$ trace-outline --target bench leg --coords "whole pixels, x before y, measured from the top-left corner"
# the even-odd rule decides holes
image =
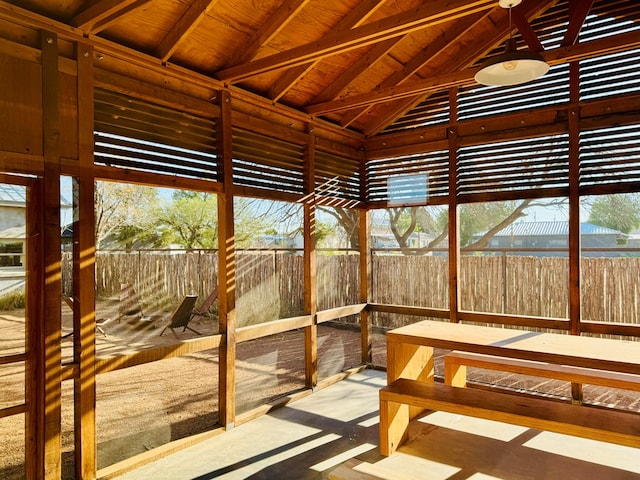
[[[398,447],[406,438],[410,418],[408,405],[385,400],[380,396],[380,450],[382,455],[388,456],[394,453]]]
[[[445,356],[444,368],[445,380],[445,384],[452,386],[466,388],[467,370],[467,366],[452,361]]]

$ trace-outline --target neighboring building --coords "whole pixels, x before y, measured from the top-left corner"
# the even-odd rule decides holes
[[[568,251],[569,231],[568,221],[544,221],[540,222],[516,222],[504,228],[490,238],[487,249],[503,249],[516,250],[510,254],[521,255],[546,256],[566,256]],[[617,256],[623,253],[629,236],[617,230],[588,223],[580,223],[581,237],[581,248],[586,249],[601,249],[620,248],[622,252],[590,251],[583,251],[583,256]],[[487,232],[482,232],[474,235],[474,241],[479,239]],[[543,251],[548,249],[562,249],[567,251]],[[527,251],[518,252],[519,248]],[[534,250],[540,248],[540,252]]]
[[[398,242],[395,236],[391,233],[371,233],[371,248],[399,248]],[[409,237],[407,241],[408,247],[413,249],[424,248],[428,247],[430,242],[435,238],[431,235],[424,232],[413,232]]]
[[[0,266],[24,266],[26,210],[26,187],[17,185],[7,184],[0,183]],[[72,205],[63,197],[61,197],[61,209],[63,212],[71,209]]]

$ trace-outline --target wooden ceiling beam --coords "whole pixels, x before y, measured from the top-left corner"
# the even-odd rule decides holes
[[[494,29],[495,35],[482,43],[471,42],[478,47],[469,49],[464,57],[459,57],[455,63],[449,61],[449,71],[454,72],[471,66],[480,58],[486,55],[487,51],[494,49],[496,45],[504,41],[509,29],[509,20],[507,14],[503,19],[496,24]],[[379,112],[375,119],[363,129],[365,135],[374,135],[425,99],[425,95],[419,95],[413,98],[407,98],[388,104],[385,112]],[[539,0],[535,2],[530,1],[517,7],[520,16],[525,19],[527,26],[530,18],[535,18],[556,4],[558,0]],[[454,38],[444,39],[445,42],[452,43],[457,40],[467,31],[465,30]],[[352,115],[350,111],[347,115]]]
[[[419,94],[442,90],[454,86],[472,84],[478,68],[466,70],[438,76],[416,82],[373,91],[362,95],[357,95],[319,104],[309,106],[304,110],[311,115],[316,115],[384,102]],[[631,31],[617,36],[604,38],[580,44],[549,50],[543,53],[545,60],[552,65],[560,64],[627,50],[640,47],[640,31]]]
[[[578,38],[579,33],[593,4],[593,0],[569,0],[569,22],[567,30],[561,44],[563,46],[567,46],[575,44]]]
[[[157,50],[157,56],[165,63],[174,53],[180,42],[188,36],[197,26],[209,11],[214,7],[218,0],[195,0],[180,19],[161,41]]]
[[[132,8],[137,8],[149,2],[151,0],[101,0],[75,15],[70,24],[87,33],[97,33],[98,30],[93,30],[99,25],[103,25],[97,28],[105,29],[105,22],[110,25],[132,10]]]
[[[332,33],[317,41],[244,64],[224,69],[217,73],[217,78],[228,83],[236,83],[261,74],[299,65],[382,41],[469,15],[491,8],[495,7],[495,0],[435,0],[409,11],[366,24],[349,30]]]
[[[431,61],[440,53],[446,50],[447,46],[467,33],[475,24],[483,19],[490,11],[486,11],[472,16],[468,16],[455,22],[448,28],[433,42],[421,52],[410,59],[402,69],[398,70],[388,77],[381,83],[380,88],[386,88],[403,83],[414,76],[418,70],[425,66]],[[363,107],[347,113],[344,119],[344,127],[349,125],[367,111],[369,107]],[[459,62],[466,66],[467,62],[466,57],[450,67],[452,71],[461,68],[458,64]],[[411,108],[406,105],[407,99],[402,102],[402,108]]]
[[[402,40],[402,37],[396,37],[376,44],[364,55],[351,65],[327,87],[317,96],[312,99],[310,103],[319,103],[331,100],[337,97],[348,85],[365,72],[376,62],[385,56],[398,42]]]
[[[238,55],[233,59],[232,63],[237,64],[241,64],[249,61],[253,59],[258,51],[281,31],[285,28],[288,23],[311,1],[309,0],[290,0],[283,3],[275,12],[254,34],[248,43],[247,47],[238,51]]]
[[[512,11],[513,22],[517,28],[521,36],[531,51],[536,52],[542,52],[544,48],[537,35],[531,26],[523,11],[520,7],[515,7]]]
[[[313,69],[319,60],[316,60],[309,63],[305,64],[289,69],[275,81],[273,85],[269,90],[268,97],[274,101],[278,101],[296,83],[305,76],[307,72]],[[347,30],[357,26],[361,24],[374,13],[384,2],[384,0],[366,0],[361,2],[342,19],[338,23],[335,28],[336,32]]]

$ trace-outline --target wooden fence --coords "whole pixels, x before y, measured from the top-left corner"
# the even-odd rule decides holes
[[[559,257],[511,256],[471,256],[461,256],[460,287],[460,305],[463,310],[560,318],[568,317],[568,259]],[[98,298],[118,298],[122,283],[132,284],[147,303],[171,299],[175,302],[184,295],[196,293],[203,301],[217,285],[218,260],[216,252],[195,252],[174,254],[163,251],[126,253],[98,252],[96,268],[96,285]],[[239,325],[253,324],[301,314],[304,308],[303,256],[299,252],[265,251],[261,252],[237,252],[236,290]],[[372,260],[372,301],[376,303],[443,308],[448,308],[448,265],[446,256],[373,255]],[[639,323],[640,283],[640,258],[632,257],[582,258],[582,319],[609,322]],[[318,305],[321,310],[359,303],[359,255],[327,255],[319,254],[317,266]],[[64,292],[69,295],[71,289],[71,260],[69,254],[65,254],[63,265]],[[387,327],[399,326],[398,315],[377,313],[374,323]]]

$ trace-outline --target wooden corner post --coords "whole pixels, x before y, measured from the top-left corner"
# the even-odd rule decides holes
[[[303,207],[304,211],[303,220],[304,242],[304,303],[305,313],[311,316],[311,324],[305,328],[305,387],[313,389],[317,386],[318,379],[317,334],[317,288],[316,277],[317,267],[316,244],[316,209],[314,192],[315,186],[315,136],[310,125],[308,129],[309,137],[304,156],[304,198]]]
[[[234,227],[232,151],[231,94],[226,91],[220,91],[218,95],[221,109],[220,125],[217,132],[217,156],[221,172],[220,179],[223,183],[223,191],[218,197],[218,232],[219,254],[218,258],[219,282],[219,324],[222,340],[219,350],[219,413],[220,423],[228,429],[234,427],[236,408],[235,392],[236,380],[235,373],[236,351],[236,265]]]
[[[44,284],[41,291],[44,301],[44,315],[47,320],[42,322],[44,344],[36,346],[43,357],[43,366],[42,377],[34,380],[41,382],[43,397],[36,400],[44,403],[44,417],[39,427],[43,429],[44,439],[44,470],[42,479],[57,479],[61,478],[61,343],[61,247],[60,224],[60,86],[58,62],[59,58],[58,39],[55,33],[48,31],[40,31],[42,57],[42,106],[44,167],[43,172],[43,212],[44,220],[42,233],[44,241],[43,261],[44,265]]]
[[[73,207],[74,211],[73,242],[73,286],[74,306],[73,317],[74,339],[74,360],[80,372],[74,380],[74,418],[75,462],[76,478],[83,479],[95,478],[97,467],[96,413],[95,409],[96,401],[95,361],[96,357],[95,335],[96,325],[95,296],[95,262],[96,250],[94,228],[95,220],[93,163],[94,139],[93,64],[93,46],[79,43],[76,47],[78,106],[78,128],[79,176],[74,178]]]

